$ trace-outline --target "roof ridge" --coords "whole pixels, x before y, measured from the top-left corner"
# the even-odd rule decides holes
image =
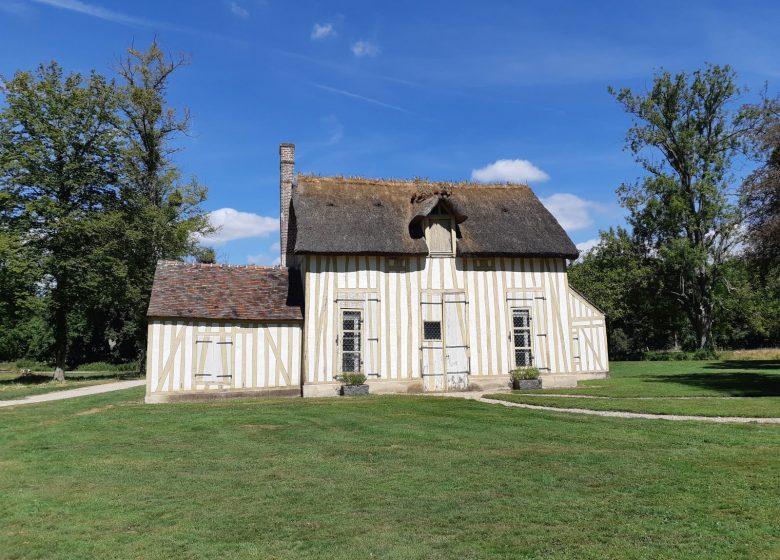
[[[197,268],[228,268],[243,269],[266,270],[285,270],[285,268],[280,265],[266,265],[244,264],[218,263],[190,263],[182,261],[167,259],[160,259],[157,264],[158,267],[165,266],[171,266]]]
[[[476,188],[519,188],[532,190],[528,184],[524,183],[496,182],[485,183],[467,180],[435,180],[418,177],[412,179],[396,178],[375,178],[360,176],[348,176],[344,175],[324,176],[312,173],[298,173],[298,179],[305,181],[310,180],[322,182],[361,183],[368,185],[384,185],[425,186],[442,186]]]

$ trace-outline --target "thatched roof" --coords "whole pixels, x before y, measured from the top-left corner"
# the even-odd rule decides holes
[[[293,208],[297,224],[296,254],[428,254],[420,222],[439,203],[454,217],[458,228],[457,252],[459,256],[535,256],[577,258],[579,252],[562,227],[527,186],[517,185],[385,180],[299,175],[293,195]]]
[[[148,313],[148,317],[167,318],[191,318],[221,320],[272,321],[302,321],[302,291],[299,273],[288,273],[288,269],[275,267],[198,264],[190,264],[177,261],[161,261],[157,263]]]

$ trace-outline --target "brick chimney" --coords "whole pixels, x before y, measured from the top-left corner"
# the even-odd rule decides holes
[[[291,266],[294,262],[293,255],[297,228],[295,222],[295,217],[291,215],[291,202],[295,171],[295,145],[290,143],[282,143],[279,148],[280,154],[280,241],[281,263],[283,267]]]

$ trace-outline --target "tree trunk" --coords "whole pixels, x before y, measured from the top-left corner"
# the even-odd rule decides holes
[[[55,288],[53,290],[52,297],[54,304],[54,328],[55,350],[55,366],[54,379],[60,381],[65,381],[64,371],[67,355],[67,344],[68,340],[67,323],[67,308],[66,301],[65,281],[63,277],[56,278]]]

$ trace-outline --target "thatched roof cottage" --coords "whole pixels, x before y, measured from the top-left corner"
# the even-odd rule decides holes
[[[293,144],[280,145],[281,267],[210,265],[162,262],[158,265],[149,310],[149,337],[147,357],[147,402],[250,394],[319,396],[336,395],[344,373],[365,373],[372,393],[476,390],[508,387],[508,372],[517,367],[538,367],[545,386],[573,386],[578,379],[607,376],[608,364],[604,314],[567,284],[567,262],[579,254],[573,242],[528,186],[522,185],[454,183],[295,175]]]

